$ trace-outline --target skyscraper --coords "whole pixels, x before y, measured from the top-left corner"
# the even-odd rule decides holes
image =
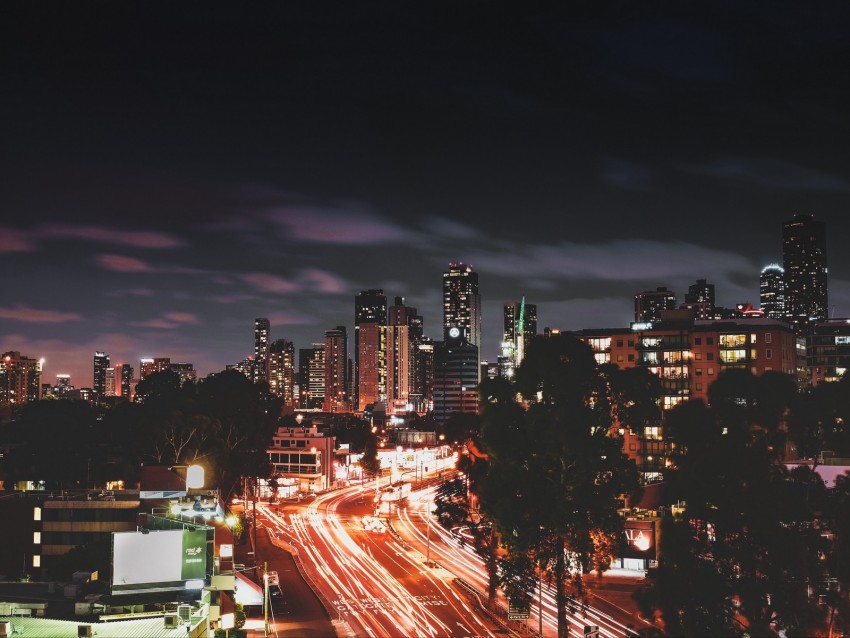
[[[503,338],[501,350],[501,355],[498,359],[499,376],[512,377],[515,369],[521,362],[528,345],[536,335],[537,329],[537,320],[536,305],[526,303],[524,296],[520,302],[508,302],[504,304],[503,325]]]
[[[454,413],[478,413],[478,386],[480,371],[478,349],[466,339],[461,329],[455,327],[450,329],[444,341],[434,345],[433,398],[433,416],[437,422],[443,423]]]
[[[760,281],[760,304],[765,316],[774,319],[783,321],[787,321],[787,313],[785,299],[785,288],[784,271],[782,267],[777,264],[770,264],[761,270]]]
[[[294,406],[294,381],[295,349],[293,343],[284,339],[278,339],[270,344],[267,362],[267,380],[271,394],[282,399],[284,406],[289,407]]]
[[[311,348],[305,348],[299,349],[299,390],[301,394],[300,401],[301,407],[305,409],[322,409],[325,395],[325,343],[313,343]]]
[[[685,296],[685,300],[683,307],[690,308],[695,311],[695,317],[699,319],[713,319],[715,314],[715,288],[714,284],[707,283],[707,279],[698,279],[695,284],[690,285]]]
[[[266,318],[255,318],[255,332],[254,361],[252,369],[252,382],[257,383],[267,381],[267,365],[270,343],[270,321]]]
[[[329,412],[344,412],[349,410],[347,383],[347,331],[345,326],[338,326],[325,332],[324,351],[324,381],[325,389],[323,410]]]
[[[10,351],[3,354],[0,360],[0,403],[20,405],[41,400],[41,383],[42,361],[33,359],[23,356],[17,351]]]
[[[417,347],[422,335],[422,319],[418,316],[416,309],[405,305],[403,297],[395,297],[394,305],[389,308],[388,325],[386,329],[387,407],[388,415],[407,411],[414,385]]]
[[[481,302],[479,292],[478,274],[474,272],[472,266],[459,262],[449,264],[449,269],[443,273],[443,338],[446,339],[452,327],[460,328],[465,335],[467,340],[480,351],[481,343]]]
[[[363,411],[368,405],[386,400],[386,343],[387,301],[382,289],[369,289],[355,296],[355,351],[356,403],[358,411]]]
[[[795,214],[792,220],[783,223],[783,265],[785,273],[785,298],[787,315],[797,334],[804,334],[810,321],[824,320],[828,318],[827,261],[825,226],[823,222],[815,221],[811,215]]]
[[[118,366],[119,373],[118,371],[115,376],[120,377],[120,395],[126,399],[131,400],[132,398],[132,392],[133,368],[128,364],[123,364]]]
[[[646,322],[659,321],[661,318],[661,312],[665,310],[676,310],[676,294],[665,287],[659,287],[652,291],[643,291],[635,295],[635,322]]]
[[[93,390],[97,398],[100,399],[106,395],[106,372],[110,365],[110,357],[104,352],[96,351],[94,355],[93,364]]]

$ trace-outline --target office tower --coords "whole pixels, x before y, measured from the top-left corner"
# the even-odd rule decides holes
[[[471,266],[460,262],[449,264],[449,270],[443,273],[443,339],[447,337],[450,330],[454,327],[460,328],[470,343],[480,350],[481,342],[481,302],[479,292],[478,274],[474,272]]]
[[[357,410],[362,412],[369,404],[386,401],[386,373],[385,346],[387,307],[387,301],[382,289],[369,289],[355,296],[355,354],[356,400]]]
[[[417,348],[416,378],[415,382],[416,394],[411,398],[414,405],[414,410],[420,413],[425,413],[433,410],[434,351],[435,347],[434,343],[430,338],[424,337]]]
[[[325,387],[325,343],[313,343],[311,348],[299,349],[300,405],[305,409],[322,409],[326,392]]]
[[[113,367],[107,367],[105,374],[105,381],[104,396],[108,397],[112,397],[116,396],[116,389],[117,385],[116,380],[116,369]]]
[[[346,412],[350,410],[348,398],[347,359],[347,331],[345,326],[338,326],[325,332],[324,351],[324,397],[323,410],[327,412]]]
[[[56,384],[53,389],[53,394],[60,398],[66,398],[74,388],[70,382],[70,375],[64,374],[56,374]]]
[[[270,324],[268,318],[255,318],[255,333],[254,362],[252,368],[252,382],[257,383],[267,381],[267,365],[270,341],[269,342]]]
[[[4,353],[0,359],[0,404],[22,405],[28,403],[41,400],[41,382],[42,360],[31,359],[22,355],[17,351],[9,351]]]
[[[170,369],[171,363],[169,357],[158,357],[156,358],[142,358],[140,361],[140,374],[139,378],[143,379],[156,372],[162,372]]]
[[[106,371],[110,364],[109,356],[104,352],[96,351],[94,355],[93,364],[93,390],[97,398],[101,398],[105,396],[106,384]]]
[[[787,313],[785,299],[785,292],[784,269],[777,264],[770,264],[761,270],[760,281],[760,304],[765,316],[775,320],[787,321]]]
[[[503,325],[503,338],[501,348],[501,354],[497,360],[497,375],[509,378],[513,376],[516,367],[521,363],[527,348],[536,335],[537,327],[537,320],[536,305],[526,303],[524,295],[520,302],[508,302],[504,304]]]
[[[386,342],[387,394],[387,408],[389,414],[404,413],[412,409],[421,392],[416,389],[415,382],[422,376],[416,374],[418,347],[423,337],[423,321],[415,308],[405,305],[403,297],[395,297],[394,305],[389,308]]]
[[[295,348],[293,343],[284,339],[276,339],[269,347],[267,363],[267,380],[271,394],[282,399],[284,406],[294,407],[295,403],[294,386]]]
[[[446,339],[434,345],[433,402],[433,416],[438,423],[443,423],[454,413],[478,413],[478,393],[477,389],[480,371],[478,348],[466,339],[461,328],[453,327],[448,332]]]
[[[690,285],[685,296],[685,301],[682,307],[694,310],[694,316],[698,319],[713,319],[715,314],[715,288],[714,284],[707,283],[707,279],[698,279],[695,284]]]
[[[660,320],[662,311],[671,310],[676,310],[676,295],[665,287],[659,287],[652,291],[644,291],[635,295],[635,322],[651,322]]]
[[[116,376],[120,377],[120,395],[124,398],[130,400],[132,399],[132,394],[133,368],[128,364],[118,365],[119,371]]]
[[[797,334],[804,334],[810,321],[822,321],[828,319],[827,260],[825,225],[821,222],[815,221],[811,215],[797,214],[793,219],[783,224],[783,264],[785,276],[785,297],[787,316]]]
[[[170,370],[177,373],[179,377],[181,386],[188,382],[191,383],[195,383],[197,379],[197,374],[192,363],[169,363],[166,369]]]

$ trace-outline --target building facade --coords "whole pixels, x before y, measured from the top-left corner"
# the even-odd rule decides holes
[[[810,322],[827,320],[828,313],[827,252],[825,226],[823,222],[817,221],[810,215],[797,214],[791,220],[783,224],[783,263],[785,283],[785,297],[787,316],[798,334],[804,334]]]
[[[785,298],[785,277],[784,270],[779,264],[769,264],[762,269],[759,282],[760,298],[760,305],[766,317],[777,320],[788,321],[788,316]]]
[[[659,287],[654,290],[640,292],[635,295],[634,304],[635,313],[634,311],[635,322],[651,322],[660,320],[662,312],[677,309],[676,294],[664,287]]]
[[[347,331],[345,326],[338,326],[325,332],[324,349],[324,384],[325,388],[323,405],[322,409],[326,412],[349,412],[351,407],[348,393],[347,338]]]
[[[93,364],[93,385],[92,387],[96,397],[101,398],[106,396],[106,374],[107,370],[110,366],[110,357],[104,352],[96,351],[94,355]]]
[[[268,366],[268,360],[270,344],[270,321],[266,318],[256,318],[254,330],[254,355],[251,378],[254,383],[267,382]]]
[[[295,382],[295,348],[293,343],[285,339],[278,339],[271,343],[267,357],[267,370],[266,379],[269,385],[269,390],[271,394],[282,399],[285,408],[291,408],[295,406],[294,386]]]
[[[278,488],[280,496],[292,496],[300,492],[319,492],[329,489],[335,485],[335,437],[319,433],[316,427],[306,425],[302,427],[300,421],[296,420],[297,425],[290,427],[279,427],[273,438],[272,446],[267,451],[273,474],[278,482]]]
[[[386,401],[386,346],[387,300],[382,289],[369,289],[355,296],[355,355],[356,399],[357,411],[362,412],[370,405]]]
[[[19,351],[7,351],[0,358],[0,404],[20,405],[41,400],[41,383],[42,361],[23,356]]]
[[[447,338],[449,331],[453,328],[460,328],[466,336],[468,341],[480,351],[481,341],[481,304],[478,275],[471,266],[462,262],[454,262],[449,264],[448,270],[443,273],[443,339]]]
[[[433,403],[433,416],[437,422],[443,423],[454,413],[478,413],[478,386],[480,371],[478,348],[466,339],[465,335],[459,327],[453,327],[448,331],[446,340],[435,344],[434,352]]]
[[[321,343],[314,343],[311,348],[303,348],[299,350],[299,387],[301,396],[300,403],[303,409],[322,409],[326,393],[326,385],[325,345]]]

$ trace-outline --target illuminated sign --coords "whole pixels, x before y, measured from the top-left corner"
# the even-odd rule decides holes
[[[631,330],[634,331],[651,330],[654,325],[650,322],[631,322]]]
[[[655,530],[655,521],[651,520],[627,520],[625,523],[625,529],[626,547],[623,558],[633,558],[656,559]]]

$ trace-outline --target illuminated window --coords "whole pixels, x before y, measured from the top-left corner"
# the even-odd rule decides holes
[[[697,360],[701,360],[702,358],[702,353],[698,352],[694,353],[694,359]]]
[[[696,383],[695,385],[695,389],[697,392],[702,391],[703,387],[703,384],[701,383]]]
[[[710,368],[707,368],[707,375],[709,376],[713,376],[714,374],[714,370],[712,367],[708,367]]]
[[[750,338],[750,343],[753,344],[757,343],[757,336],[755,333],[751,333]]]
[[[41,519],[41,508],[39,507],[34,507],[34,515],[33,520],[40,521]]]
[[[39,567],[41,566],[40,561],[40,555],[35,555],[33,556],[32,565],[34,567]]]
[[[40,531],[37,531],[33,532],[33,544],[41,544],[41,533]]]

